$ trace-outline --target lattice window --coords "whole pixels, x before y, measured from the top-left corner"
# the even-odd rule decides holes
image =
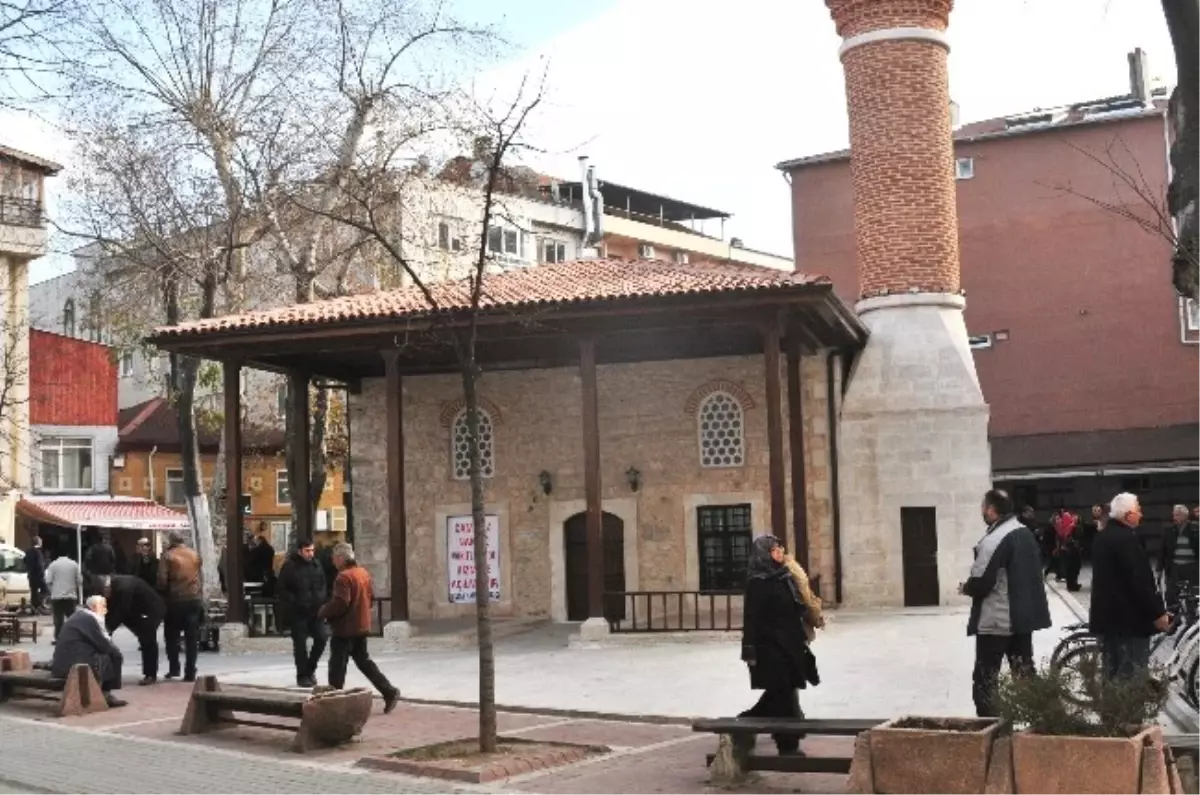
[[[743,466],[745,457],[744,442],[744,415],[742,406],[738,400],[727,392],[717,391],[705,398],[697,412],[699,441],[701,465],[706,468],[733,467]]]
[[[470,477],[469,436],[466,410],[464,409],[457,414],[451,429],[451,450],[453,475],[455,479],[464,480]],[[490,478],[494,473],[494,425],[489,413],[481,407],[478,412],[480,467],[483,478]]]

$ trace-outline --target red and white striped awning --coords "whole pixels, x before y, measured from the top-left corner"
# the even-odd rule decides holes
[[[36,521],[72,528],[84,527],[121,528],[150,531],[187,531],[190,527],[187,516],[149,500],[130,498],[95,496],[83,497],[47,497],[25,496],[15,506],[18,513]]]

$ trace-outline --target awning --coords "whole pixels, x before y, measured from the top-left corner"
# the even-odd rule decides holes
[[[1200,446],[1200,426],[1192,424],[1174,426],[992,438],[991,446],[994,477],[998,480],[1052,476],[1045,473],[1060,472],[1059,477],[1085,475],[1150,473],[1154,471],[1185,471],[1198,468],[1197,451]]]
[[[36,521],[71,528],[85,527],[122,528],[150,531],[186,531],[191,527],[186,516],[149,500],[130,498],[91,497],[85,498],[27,497],[22,498],[16,505],[17,513]]]

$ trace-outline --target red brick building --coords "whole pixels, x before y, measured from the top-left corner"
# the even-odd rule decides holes
[[[1198,421],[1197,343],[1200,336],[1195,304],[1180,302],[1171,285],[1169,234],[1155,231],[1168,180],[1165,103],[1135,86],[1132,95],[981,122],[956,129],[954,146],[961,281],[967,297],[966,320],[980,383],[991,411],[989,431],[994,477],[1041,511],[1063,506],[1084,509],[1125,489],[1141,494],[1150,521],[1167,520],[1172,503],[1197,501]],[[843,150],[780,164],[792,183],[796,269],[830,275],[840,296],[851,302],[867,296],[871,282],[859,289],[849,153]]]

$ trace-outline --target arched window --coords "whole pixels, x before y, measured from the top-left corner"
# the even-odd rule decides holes
[[[76,325],[75,316],[75,303],[72,298],[68,298],[64,304],[63,315],[63,335],[74,338]]]
[[[733,395],[723,391],[716,391],[706,397],[700,405],[697,412],[700,459],[703,468],[741,467],[745,461],[744,428],[744,414],[742,405]]]
[[[451,459],[453,478],[460,480],[468,479],[470,475],[469,442],[469,435],[466,409],[464,408],[457,415],[451,427]],[[490,478],[494,473],[494,426],[490,413],[481,407],[478,411],[478,428],[479,434],[478,445],[480,456],[480,469],[483,478]]]

